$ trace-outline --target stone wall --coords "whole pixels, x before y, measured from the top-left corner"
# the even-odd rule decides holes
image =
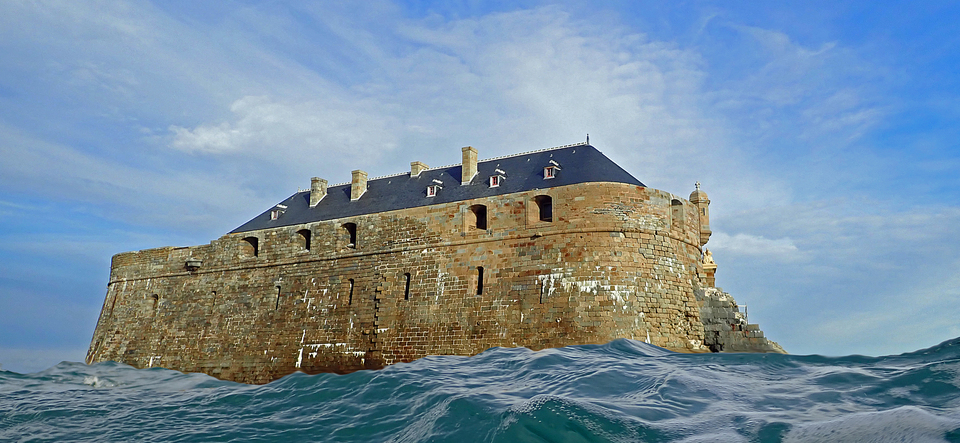
[[[606,342],[618,338],[632,338],[675,350],[703,351],[704,332],[700,307],[692,289],[703,285],[698,209],[689,202],[662,191],[618,183],[589,183],[229,235],[205,245],[182,248],[167,247],[115,255],[104,305],[86,361],[114,360],[138,367],[160,366],[187,372],[204,372],[224,379],[261,384],[298,370],[309,372],[346,372],[413,360],[428,355],[472,355],[494,346],[525,346],[531,349]],[[552,219],[541,222],[536,196],[552,197]],[[477,229],[474,204],[486,206],[487,229]],[[355,243],[344,224],[355,224]]]

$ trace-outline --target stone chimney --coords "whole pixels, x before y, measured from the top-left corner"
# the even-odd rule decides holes
[[[327,188],[328,182],[325,180],[318,177],[311,177],[310,200],[310,208],[315,207],[327,194]]]
[[[474,148],[469,146],[462,148],[462,172],[461,185],[468,185],[476,174],[477,176],[478,151]]]
[[[368,174],[361,170],[354,170],[352,173],[351,194],[350,192],[351,201],[357,201],[367,190],[367,182]]]
[[[414,161],[416,162],[411,162],[411,169],[410,176],[415,177],[419,176],[419,174],[425,170],[429,169],[429,166],[424,163],[419,161]]]

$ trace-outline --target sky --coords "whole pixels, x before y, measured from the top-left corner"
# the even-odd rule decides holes
[[[792,354],[889,355],[925,348],[960,335],[960,32],[960,5],[954,2],[740,2],[736,1],[458,2],[137,1],[13,1],[0,4],[0,369],[25,373],[84,358],[105,296],[111,256],[124,251],[209,243],[309,184],[312,175],[346,183],[355,168],[376,176],[407,171],[411,160],[438,166],[459,163],[461,146],[476,146],[481,159],[579,142],[585,139],[648,186],[687,197],[698,180],[711,199],[711,250],[718,265],[717,284],[748,308],[749,319]]]

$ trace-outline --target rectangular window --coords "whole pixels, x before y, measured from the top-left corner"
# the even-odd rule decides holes
[[[544,168],[544,179],[551,179],[556,177],[556,172],[558,168],[554,166],[549,166]]]
[[[491,176],[490,179],[490,187],[499,187],[502,181],[503,177],[501,176]]]

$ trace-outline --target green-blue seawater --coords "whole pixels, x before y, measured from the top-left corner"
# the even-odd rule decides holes
[[[523,348],[493,348],[475,357],[441,356],[346,375],[297,373],[261,387],[222,381],[200,374],[186,374],[158,368],[139,370],[115,362],[90,365],[66,362],[33,375],[0,371],[0,441],[159,441],[190,442],[219,441],[440,442],[821,442],[917,442],[960,441],[960,337],[928,349],[896,356],[874,357],[854,356],[834,357],[763,354],[678,354],[636,341],[618,340],[605,345],[574,346],[534,352]]]

